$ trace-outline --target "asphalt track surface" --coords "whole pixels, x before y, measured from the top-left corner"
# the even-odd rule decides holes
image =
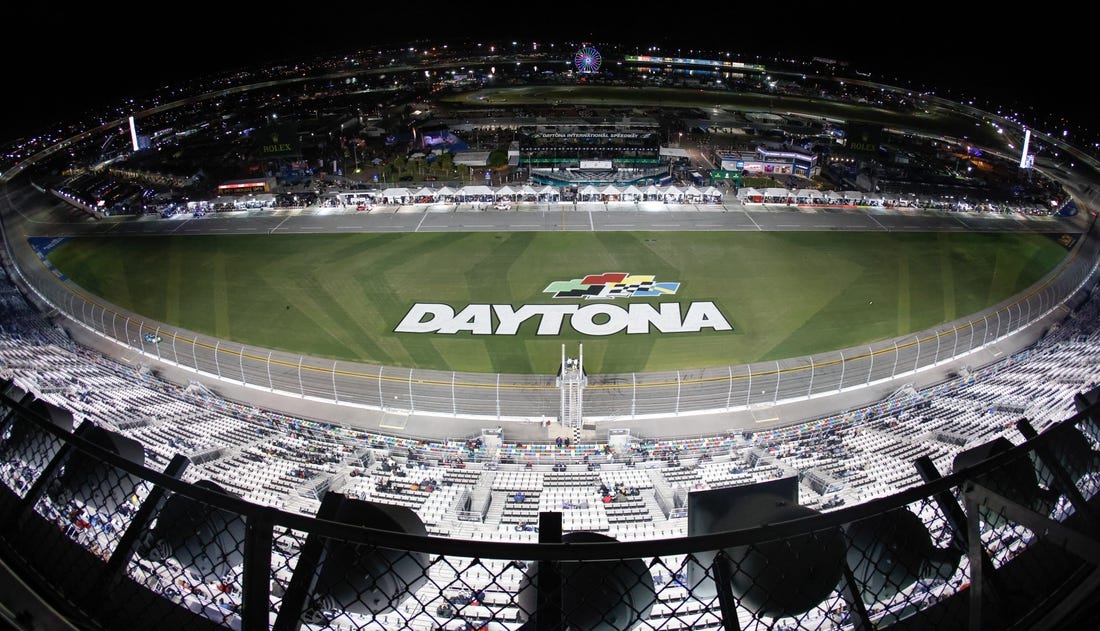
[[[505,211],[467,204],[376,206],[369,211],[322,209],[229,212],[200,218],[97,218],[31,186],[7,186],[2,207],[6,237],[24,275],[50,305],[71,316],[65,326],[78,341],[135,366],[146,365],[176,383],[200,382],[227,399],[310,419],[350,424],[371,431],[425,438],[465,437],[486,427],[506,427],[508,439],[545,440],[559,430],[560,392],[555,375],[501,375],[401,369],[312,358],[242,345],[153,322],[80,292],[51,274],[25,243],[28,236],[477,231],[619,230],[892,231],[987,231],[1082,232],[1082,219],[902,209],[744,205],[734,199],[720,205],[668,205],[661,203],[520,203]],[[642,436],[694,436],[787,425],[880,400],[903,384],[928,385],[941,381],[963,366],[981,366],[1033,343],[1045,328],[1065,315],[1061,302],[1095,269],[1094,239],[1081,240],[1093,249],[1068,258],[1072,274],[1054,274],[1023,297],[967,319],[903,338],[817,356],[717,369],[590,376],[584,395],[585,417],[597,432],[626,427]],[[143,342],[149,331],[163,338],[159,345]]]
[[[722,204],[708,205],[614,202],[549,203],[520,203],[505,211],[465,204],[422,204],[395,206],[377,206],[369,211],[326,209],[226,212],[193,219],[188,214],[170,218],[121,218],[93,219],[57,200],[49,212],[33,211],[25,214],[28,235],[71,236],[75,235],[224,234],[380,232],[525,231],[703,231],[726,230],[763,231],[1024,231],[1047,232],[1077,231],[1081,229],[1054,217],[906,209],[778,206],[756,204],[746,205],[734,200]]]

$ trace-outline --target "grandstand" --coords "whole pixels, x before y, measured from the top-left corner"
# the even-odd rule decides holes
[[[144,322],[108,323],[103,306],[57,291],[52,272],[5,246],[0,275],[0,558],[63,617],[92,621],[100,628],[361,629],[689,629],[1008,628],[1013,621],[1052,627],[1075,613],[1047,611],[1051,603],[1082,603],[1096,592],[1095,500],[1100,473],[1100,432],[1096,424],[1100,350],[1096,239],[1091,225],[1076,247],[1077,260],[1027,297],[915,341],[915,358],[894,346],[891,360],[913,357],[910,375],[969,355],[976,365],[954,365],[948,378],[899,383],[892,368],[883,377],[895,390],[884,398],[786,424],[770,418],[742,431],[689,431],[693,413],[727,414],[734,408],[773,407],[782,394],[780,362],[760,402],[747,387],[743,403],[732,404],[734,374],[699,377],[681,401],[682,378],[655,377],[653,396],[630,401],[588,398],[616,430],[579,432],[586,418],[554,440],[529,440],[511,425],[553,426],[555,421],[501,415],[500,376],[489,375],[469,386],[479,432],[457,423],[451,437],[420,435],[405,425],[412,414],[459,419],[455,376],[437,377],[422,400],[413,371],[385,383],[410,405],[389,407],[381,367],[377,375],[377,404],[354,402],[385,417],[378,428],[293,414],[219,391],[276,390],[268,353],[264,388],[246,382],[246,350],[237,351],[239,385],[217,353],[201,371],[196,339],[191,346],[192,380],[164,377],[149,366],[170,366],[166,349],[145,349]],[[579,201],[716,202],[718,189],[615,186],[625,169],[579,165],[562,178],[576,182]],[[340,194],[343,203],[545,201],[563,189],[395,188]],[[809,364],[809,386],[796,382],[797,398],[811,409],[834,390],[869,390],[876,356],[871,351],[855,386],[844,387],[844,361]],[[862,193],[775,189],[750,202],[878,206],[891,201]],[[330,390],[306,391],[299,358],[296,381],[304,406],[320,406]],[[335,363],[320,378],[339,398]],[[521,388],[510,405],[531,409],[534,398]],[[641,418],[677,421],[660,433]],[[413,404],[432,399],[452,416]],[[76,341],[97,336],[107,340],[101,347]]]

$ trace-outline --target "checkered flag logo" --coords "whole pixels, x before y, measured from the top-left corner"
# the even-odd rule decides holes
[[[621,298],[659,297],[676,294],[680,286],[680,282],[657,282],[653,275],[636,275],[625,273],[603,273],[565,281],[553,281],[542,291],[553,294],[554,298],[582,298],[586,300],[607,300]]]

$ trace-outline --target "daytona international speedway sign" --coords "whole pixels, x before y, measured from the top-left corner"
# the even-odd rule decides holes
[[[415,303],[394,330],[399,333],[423,333],[454,334],[466,332],[476,335],[516,335],[521,325],[528,321],[537,322],[536,334],[540,336],[559,336],[566,323],[579,334],[594,336],[613,335],[624,331],[629,334],[699,332],[704,330],[729,331],[733,328],[713,302],[690,302],[684,310],[680,302],[646,303],[632,303],[625,306],[603,303],[584,305],[536,304],[530,305],[470,304],[457,311],[449,305],[440,303]],[[553,281],[542,291],[556,298],[571,298],[589,301],[610,301],[620,299],[662,297],[677,294],[680,282],[656,282],[653,276],[630,275],[625,273],[606,273],[565,281]]]

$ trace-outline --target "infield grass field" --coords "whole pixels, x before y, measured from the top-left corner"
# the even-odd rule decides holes
[[[586,369],[591,373],[638,372],[727,365],[791,357],[853,346],[925,329],[983,309],[1026,289],[1052,270],[1067,252],[1048,236],[1021,233],[717,232],[513,232],[119,237],[69,239],[49,254],[49,260],[86,292],[154,320],[241,343],[321,357],[407,367],[511,373],[551,373],[558,368],[562,343],[571,354],[583,342]],[[413,303],[446,303],[459,310],[469,303],[513,304],[593,304],[579,299],[560,299],[543,292],[548,284],[606,272],[654,275],[657,282],[680,282],[676,296],[614,300],[612,304],[714,301],[734,330],[585,337],[565,326],[560,336],[535,336],[536,321],[527,321],[514,336],[393,332]]]

